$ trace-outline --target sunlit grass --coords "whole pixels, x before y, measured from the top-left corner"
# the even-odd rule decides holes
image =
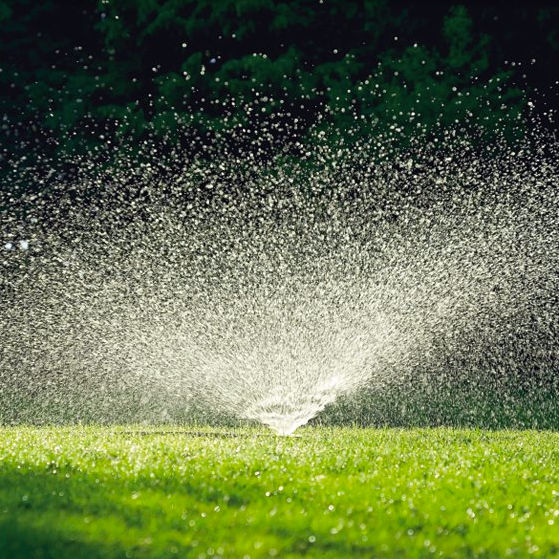
[[[279,438],[259,429],[226,430],[124,427],[114,428],[89,427],[85,428],[0,428],[0,558],[65,558],[270,557],[432,557],[549,557],[559,553],[559,434],[550,432],[499,432],[452,430],[396,430],[307,428],[299,438]]]

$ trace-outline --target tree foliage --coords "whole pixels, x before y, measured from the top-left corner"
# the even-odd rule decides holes
[[[295,0],[280,2],[269,0],[100,0],[96,2],[1,0],[0,5],[0,112],[6,124],[2,142],[4,154],[10,153],[20,141],[36,140],[46,133],[59,149],[80,149],[122,136],[140,136],[148,130],[162,135],[178,133],[180,129],[217,130],[280,115],[295,122],[303,133],[310,125],[343,135],[350,127],[367,135],[389,130],[403,139],[442,127],[476,123],[489,131],[500,129],[515,131],[526,101],[526,91],[512,86],[513,68],[505,69],[503,50],[519,39],[498,28],[496,38],[489,35],[493,6],[478,8],[459,5],[424,6],[385,0]],[[559,12],[555,8],[534,8],[523,16],[539,36],[538,46],[555,53],[559,47],[553,22]]]

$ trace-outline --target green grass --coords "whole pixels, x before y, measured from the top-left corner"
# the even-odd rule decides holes
[[[139,428],[0,428],[0,558],[34,558],[75,559],[81,558],[294,557],[346,558],[351,557],[559,557],[559,432],[496,432],[438,429],[397,430],[310,428],[301,431],[301,438],[279,438],[257,429],[235,430],[232,437],[219,430],[205,431],[205,437],[184,431],[141,433]]]

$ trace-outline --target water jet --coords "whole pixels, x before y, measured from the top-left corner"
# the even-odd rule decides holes
[[[286,436],[320,413],[325,417],[339,402],[372,387],[387,394],[404,383],[452,392],[461,379],[491,387],[497,393],[507,393],[510,375],[521,362],[527,372],[556,366],[558,267],[557,228],[556,149],[551,139],[545,156],[537,156],[526,139],[524,160],[516,155],[475,152],[467,139],[448,135],[448,145],[421,143],[380,162],[374,140],[350,148],[318,144],[313,155],[321,164],[270,157],[260,165],[249,151],[231,160],[216,151],[208,159],[192,159],[171,150],[158,162],[172,161],[173,179],[162,184],[156,175],[126,159],[104,169],[102,177],[83,160],[81,173],[34,198],[32,204],[24,197],[1,201],[4,269],[1,288],[11,301],[0,317],[0,385],[4,400],[2,421],[186,422],[197,416],[212,424],[218,416],[259,422]]]

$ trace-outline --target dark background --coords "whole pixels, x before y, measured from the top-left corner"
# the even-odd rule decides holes
[[[4,166],[24,155],[107,150],[125,138],[172,135],[191,138],[274,116],[290,125],[290,130],[303,139],[311,123],[342,136],[352,127],[359,134],[373,134],[394,124],[399,141],[441,126],[473,125],[513,137],[523,134],[519,116],[537,117],[547,126],[555,126],[557,64],[559,60],[559,5],[553,1],[509,2],[350,0],[106,0],[77,2],[66,0],[0,0],[0,155]]]

